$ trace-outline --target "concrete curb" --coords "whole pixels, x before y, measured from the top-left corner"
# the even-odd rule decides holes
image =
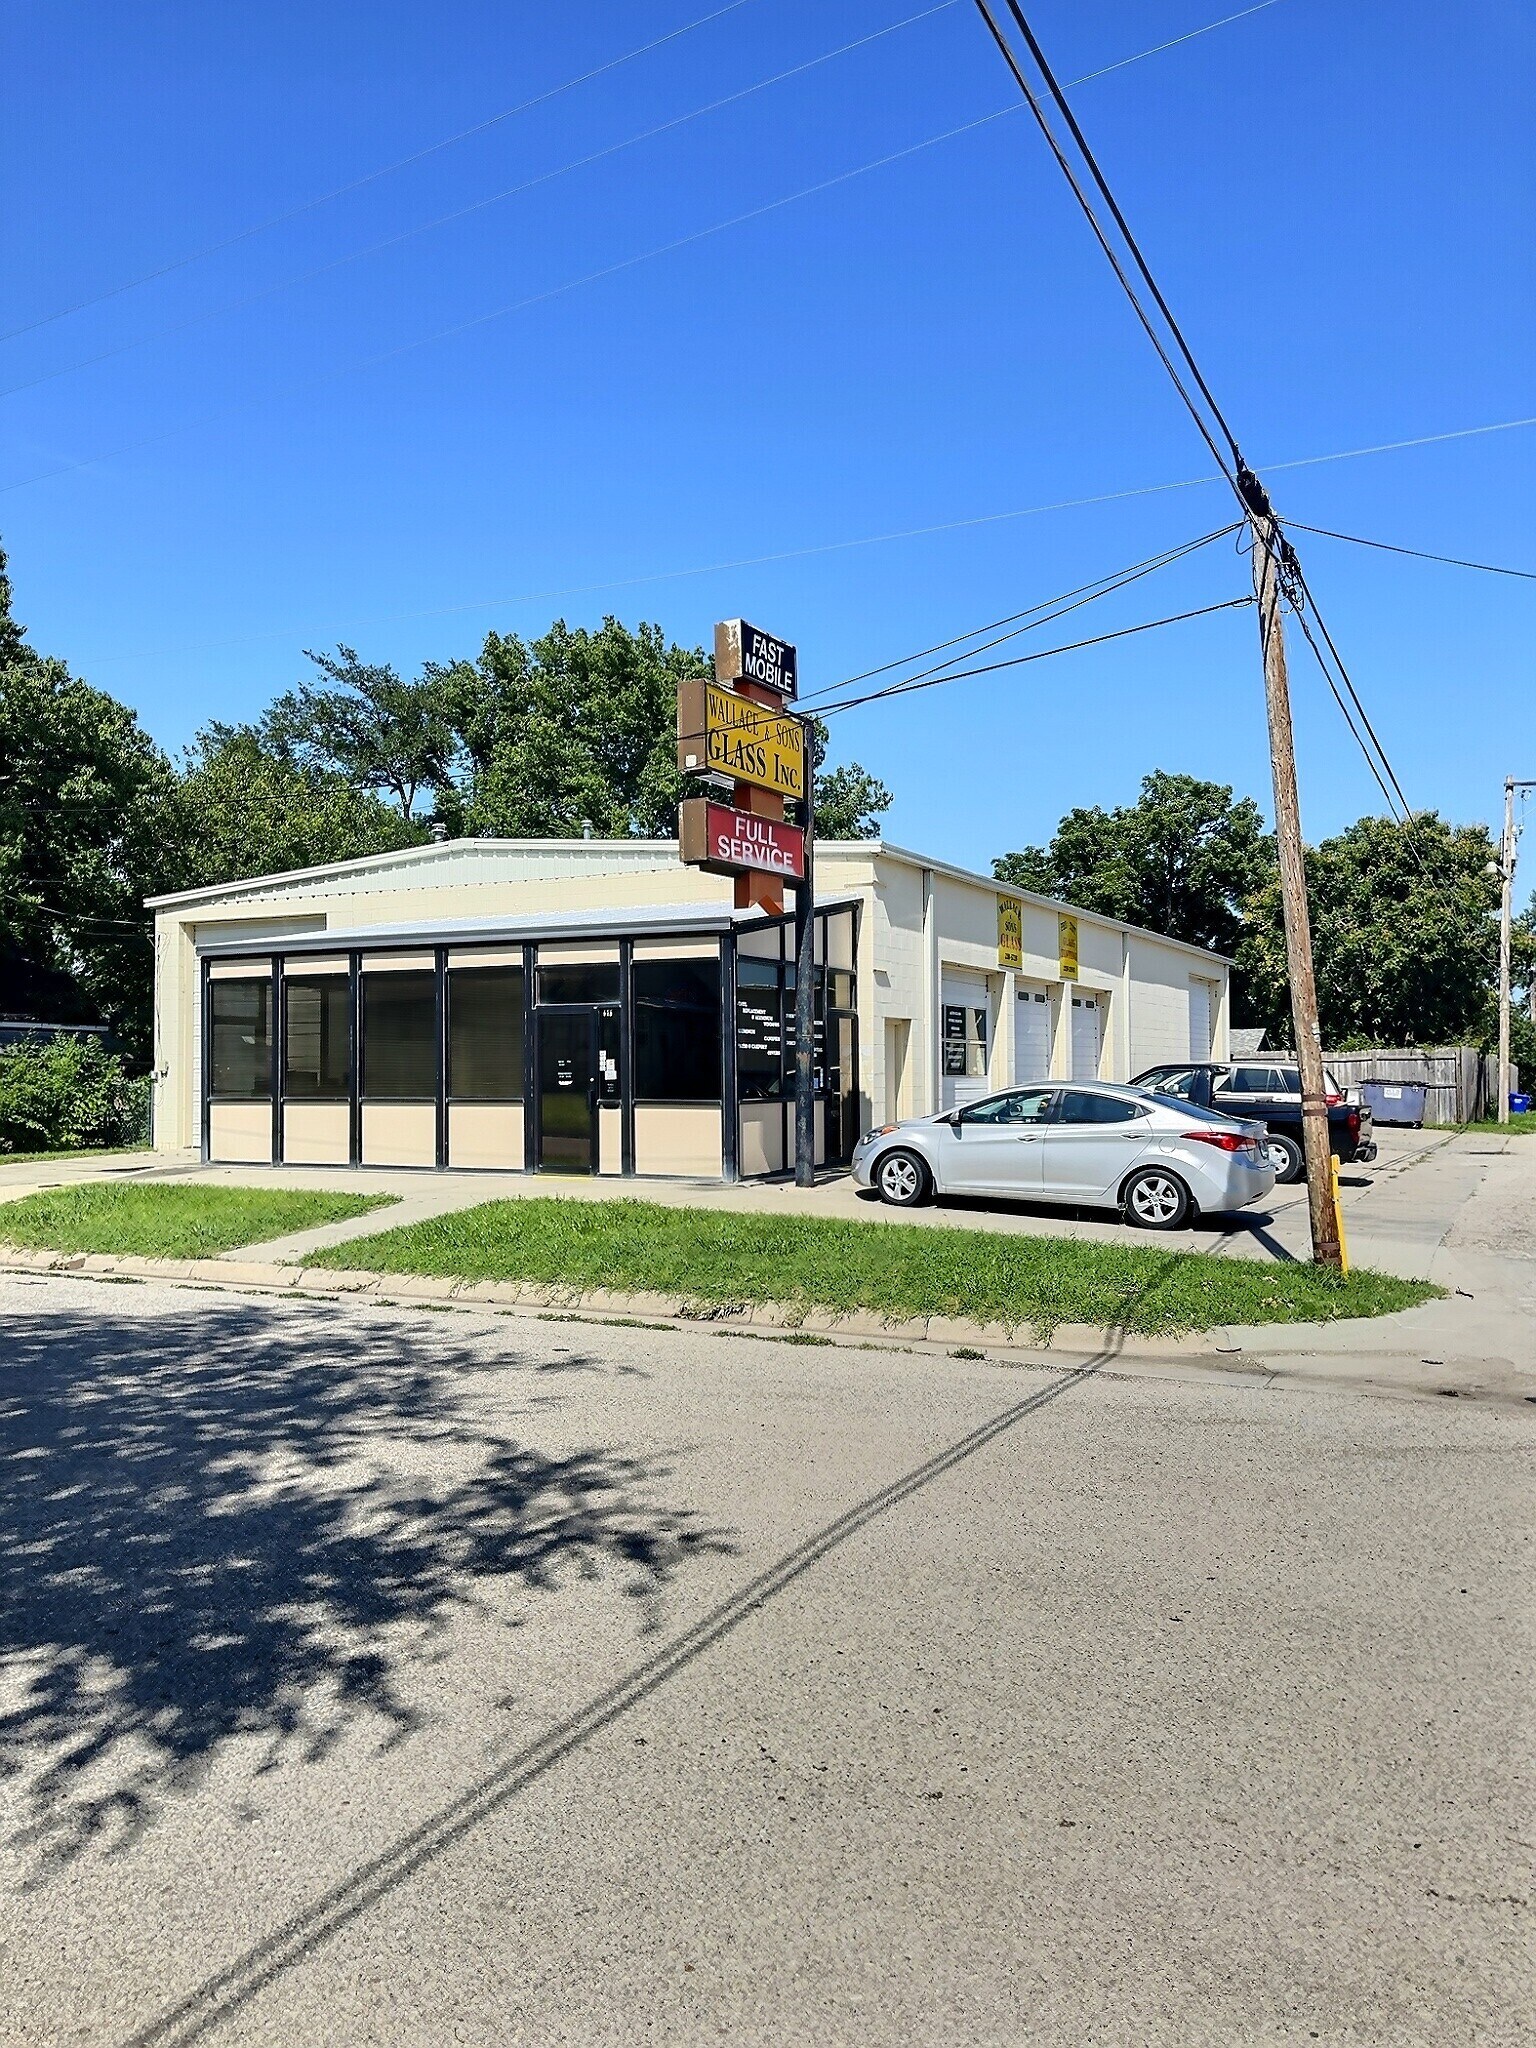
[[[688,1325],[732,1327],[766,1335],[776,1332],[825,1335],[838,1339],[1029,1352],[1169,1360],[1222,1357],[1231,1364],[1236,1348],[1222,1331],[1179,1337],[1128,1337],[1121,1328],[1064,1323],[1042,1340],[1026,1327],[943,1316],[891,1320],[863,1310],[843,1313],[782,1303],[702,1303],[671,1295],[512,1281],[468,1281],[449,1276],[393,1274],[229,1259],[172,1259],[18,1250],[0,1245],[0,1270],[178,1281],[233,1289],[326,1297],[359,1296],[407,1305],[423,1301],[529,1312],[629,1317]]]

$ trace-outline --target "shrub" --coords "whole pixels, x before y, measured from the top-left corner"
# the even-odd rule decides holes
[[[62,1036],[42,1044],[23,1044],[0,1050],[0,1153],[99,1147],[133,1143],[148,1139],[150,1079],[130,1075],[119,1054],[104,1050],[97,1039]]]

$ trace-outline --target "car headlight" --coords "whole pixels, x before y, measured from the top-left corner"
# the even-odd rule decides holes
[[[867,1132],[859,1142],[861,1148],[867,1146],[882,1137],[892,1134],[900,1127],[894,1124],[888,1124]]]

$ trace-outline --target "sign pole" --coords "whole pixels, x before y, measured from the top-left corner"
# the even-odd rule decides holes
[[[795,885],[795,949],[797,966],[795,1013],[795,1179],[797,1187],[810,1188],[815,1181],[815,1148],[814,999],[815,985],[814,934],[814,755],[809,728],[806,735],[805,793],[802,803],[804,838],[804,875]]]

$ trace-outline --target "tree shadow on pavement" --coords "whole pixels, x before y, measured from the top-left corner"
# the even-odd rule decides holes
[[[35,1879],[88,1848],[126,1848],[174,1792],[193,1786],[232,1739],[256,1738],[266,1771],[323,1757],[355,1727],[387,1742],[406,1740],[423,1722],[401,1680],[440,1646],[452,1621],[473,1607],[513,1624],[528,1595],[553,1592],[573,1578],[601,1579],[642,1602],[642,1626],[654,1620],[655,1594],[690,1553],[732,1548],[726,1533],[664,1497],[668,1466],[604,1446],[547,1454],[508,1438],[481,1407],[485,1374],[538,1367],[543,1354],[508,1327],[501,1351],[425,1317],[338,1314],[328,1306],[188,1300],[161,1316],[49,1306],[7,1316],[0,1365],[0,1772],[18,1806],[10,1841]]]

